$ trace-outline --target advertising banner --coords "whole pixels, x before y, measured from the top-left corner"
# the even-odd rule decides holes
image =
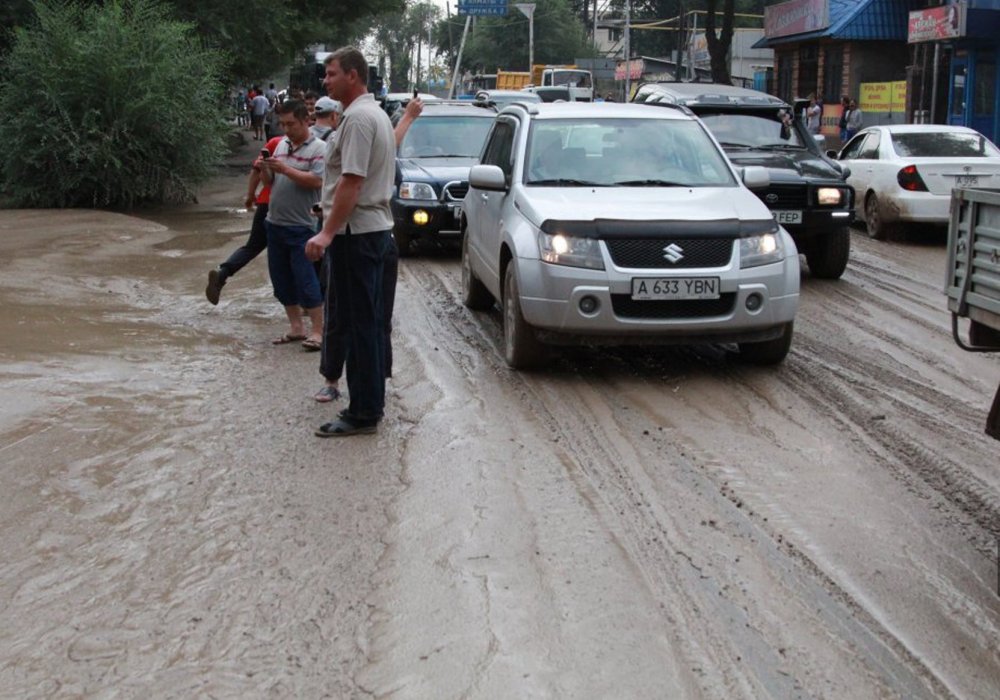
[[[908,31],[908,43],[914,43],[945,40],[966,36],[967,7],[965,2],[958,3],[909,12]]]
[[[861,83],[858,104],[862,111],[876,113],[905,112],[906,98],[906,81],[896,81],[894,82],[870,83]]]
[[[644,61],[641,59],[633,59],[628,62],[630,68],[629,73],[630,80],[634,81],[639,79],[642,75],[644,71]],[[625,80],[626,76],[626,61],[619,61],[616,66],[615,71],[615,80]]]
[[[828,0],[791,0],[780,4],[765,7],[765,37],[770,38],[798,34],[826,28],[829,24]]]

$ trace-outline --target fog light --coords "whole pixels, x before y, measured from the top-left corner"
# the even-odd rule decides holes
[[[581,298],[579,304],[580,311],[585,314],[593,314],[598,309],[599,303],[597,298],[588,295]]]
[[[754,312],[760,309],[763,303],[763,297],[758,293],[752,293],[746,298],[745,305],[746,309],[751,312]]]
[[[429,214],[425,210],[419,209],[413,213],[412,219],[414,223],[421,226],[426,225],[429,221]]]

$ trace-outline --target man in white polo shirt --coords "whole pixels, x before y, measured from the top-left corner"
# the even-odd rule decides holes
[[[345,334],[347,346],[346,372],[350,401],[338,420],[322,425],[315,433],[322,437],[373,433],[384,412],[385,376],[383,262],[389,248],[393,219],[389,204],[395,173],[395,141],[391,121],[367,90],[368,63],[356,48],[346,47],[336,51],[325,60],[326,72],[325,85],[329,95],[344,105],[343,120],[328,144],[322,196],[324,223],[321,231],[308,241],[306,251],[311,260],[318,260],[331,244],[337,325]]]

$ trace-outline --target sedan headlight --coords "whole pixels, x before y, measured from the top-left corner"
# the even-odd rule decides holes
[[[835,206],[839,205],[844,201],[845,197],[844,191],[838,188],[830,187],[822,187],[817,189],[817,201],[820,206]]]
[[[399,187],[399,196],[401,199],[420,200],[434,200],[437,198],[433,188],[429,183],[413,182],[402,182]]]
[[[784,257],[784,250],[779,233],[765,233],[765,234],[747,237],[740,239],[740,268],[746,268],[753,267],[781,261]]]
[[[550,235],[539,231],[538,238],[540,259],[547,263],[601,270],[605,269],[599,241],[595,239],[574,237],[561,234]]]

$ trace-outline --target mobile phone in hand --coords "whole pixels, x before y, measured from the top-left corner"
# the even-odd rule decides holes
[[[413,98],[417,98],[418,96],[418,90],[416,89],[414,89],[413,94]]]
[[[263,159],[267,159],[270,157],[270,153],[268,149],[264,148],[260,150],[260,157]]]

